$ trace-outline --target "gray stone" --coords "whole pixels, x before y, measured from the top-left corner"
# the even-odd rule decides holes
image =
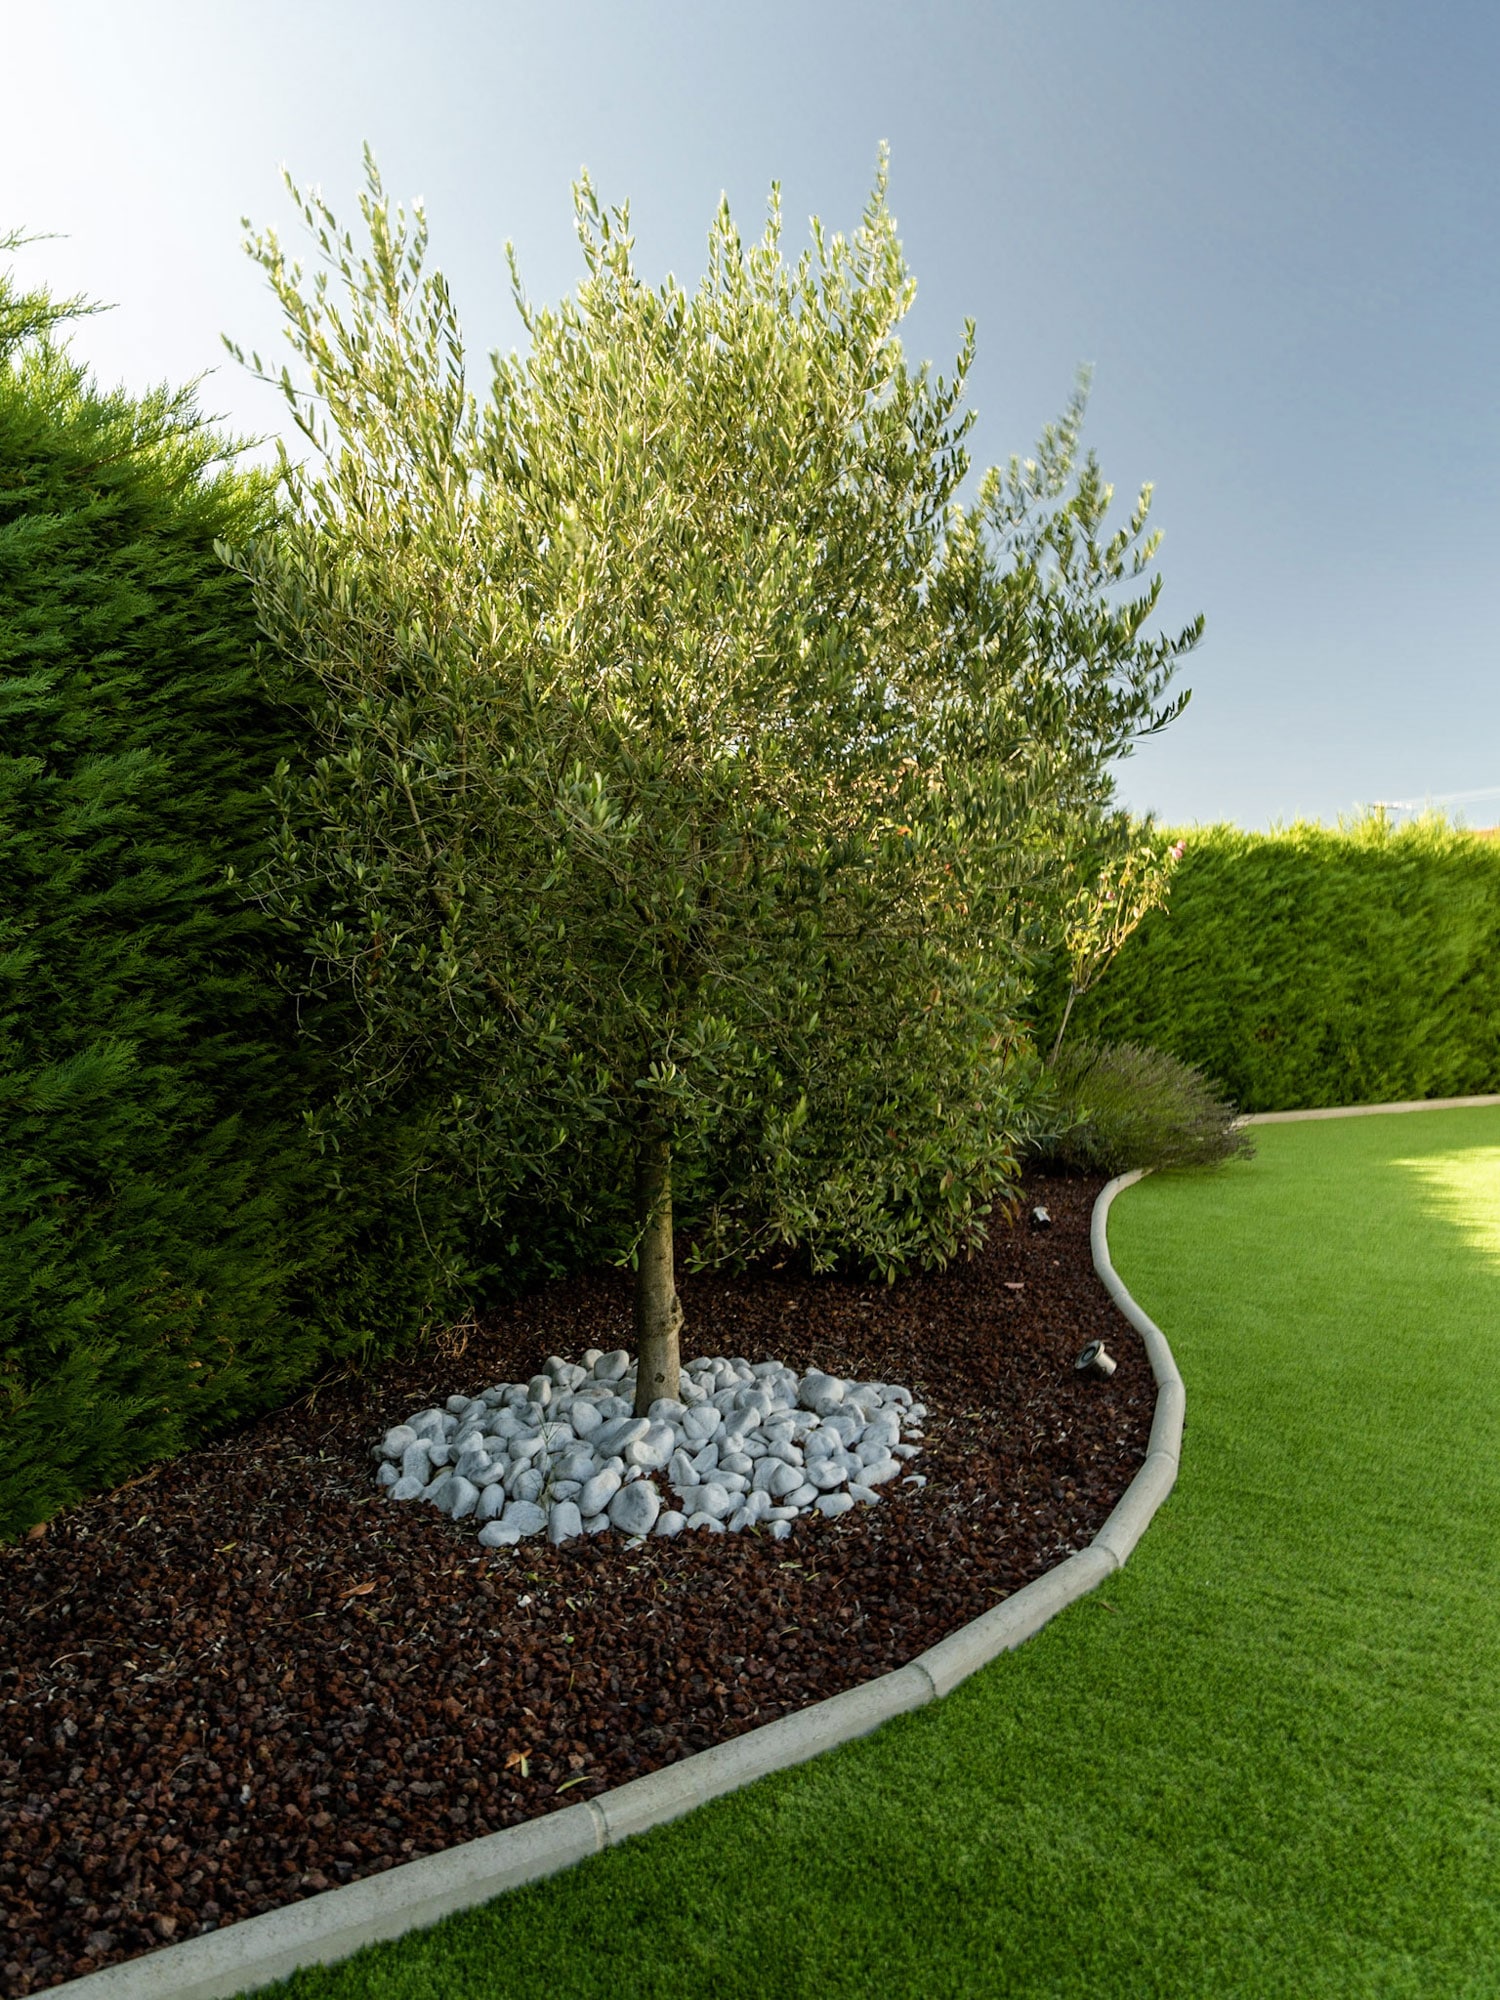
[[[927,1481],[925,1475],[906,1475],[902,1481],[903,1486],[918,1489],[924,1488]]]
[[[422,1497],[426,1490],[426,1481],[415,1477],[403,1474],[390,1490],[390,1498],[399,1501],[410,1501]]]
[[[667,1509],[659,1514],[652,1532],[655,1537],[671,1538],[680,1533],[687,1526],[687,1517],[682,1511]]]
[[[782,1497],[788,1505],[801,1508],[816,1500],[820,1489],[806,1481]]]
[[[880,1495],[871,1488],[863,1484],[851,1482],[847,1490],[852,1498],[857,1502],[866,1506],[879,1504]]]
[[[480,1531],[478,1540],[482,1546],[492,1548],[516,1546],[522,1538],[521,1531],[517,1528],[505,1525],[502,1521],[491,1519]]]
[[[570,1480],[582,1482],[592,1478],[599,1469],[595,1455],[587,1446],[576,1444],[562,1452],[555,1462],[553,1468],[554,1479]]]
[[[592,1371],[603,1357],[602,1351],[595,1348],[586,1349],[582,1357],[582,1364],[585,1370]]]
[[[507,1448],[510,1459],[514,1462],[523,1463],[535,1457],[544,1450],[544,1439],[539,1431],[526,1430],[519,1432],[511,1439]]]
[[[908,1460],[920,1454],[921,1447],[911,1443],[893,1443],[890,1447],[891,1455],[904,1460]]]
[[[676,1399],[664,1397],[655,1399],[648,1407],[648,1417],[653,1421],[670,1423],[674,1425],[680,1424],[686,1413],[686,1406]]]
[[[894,1479],[901,1473],[902,1467],[901,1462],[890,1456],[881,1461],[864,1466],[859,1476],[861,1483],[869,1487],[875,1487]]]
[[[579,1496],[579,1505],[584,1517],[603,1513],[616,1494],[621,1490],[622,1482],[620,1473],[606,1467],[585,1482]]]
[[[665,1423],[652,1424],[641,1436],[625,1444],[622,1451],[628,1465],[637,1465],[647,1470],[657,1470],[666,1466],[676,1447],[676,1435],[671,1426]]]
[[[553,1384],[550,1378],[544,1374],[538,1374],[529,1380],[527,1387],[528,1398],[533,1403],[545,1408],[552,1400]]]
[[[652,1427],[649,1419],[629,1416],[612,1421],[597,1432],[591,1442],[596,1454],[613,1454],[622,1452],[627,1445],[646,1436]]]
[[[769,1466],[765,1488],[774,1498],[785,1500],[803,1484],[803,1468],[780,1461],[764,1460],[763,1464]]]
[[[468,1479],[455,1473],[443,1482],[442,1495],[433,1502],[440,1512],[455,1519],[461,1519],[473,1512],[479,1497],[479,1489]]]
[[[834,1518],[851,1510],[855,1504],[848,1492],[827,1492],[821,1495],[817,1503],[818,1510],[827,1518]]]
[[[791,1520],[797,1517],[798,1509],[788,1506],[773,1506],[767,1510],[765,1519],[772,1522],[779,1520]]]
[[[595,1379],[602,1382],[618,1382],[628,1373],[630,1366],[630,1357],[623,1349],[599,1356],[592,1366],[592,1372]]]
[[[688,1517],[686,1526],[691,1530],[703,1530],[719,1533],[725,1532],[724,1521],[705,1511],[701,1510]]]
[[[696,1486],[699,1482],[699,1475],[687,1453],[679,1449],[672,1456],[669,1468],[669,1477],[674,1487],[681,1488],[689,1486]]]
[[[532,1503],[538,1500],[545,1484],[544,1475],[541,1470],[535,1467],[527,1467],[516,1476],[511,1490],[517,1503]]]
[[[843,1381],[814,1370],[799,1382],[799,1400],[802,1406],[824,1417],[843,1402],[845,1390]]]
[[[456,1415],[462,1414],[468,1409],[471,1399],[467,1395],[455,1394],[447,1399],[445,1406],[446,1412]]]
[[[547,1528],[549,1541],[555,1546],[577,1537],[583,1533],[583,1524],[578,1505],[571,1499],[565,1498],[555,1502],[549,1510]]]
[[[498,1481],[485,1486],[481,1492],[475,1510],[475,1518],[481,1521],[486,1521],[496,1518],[502,1513],[506,1499],[505,1489]]]
[[[783,1518],[771,1521],[769,1525],[770,1536],[778,1541],[787,1539],[791,1532],[791,1521]]]
[[[691,1464],[700,1477],[710,1476],[718,1467],[719,1459],[719,1446],[716,1440],[710,1440],[691,1458]]]
[[[424,1485],[430,1476],[431,1468],[430,1452],[432,1448],[430,1439],[420,1438],[404,1448],[401,1460],[401,1476],[407,1479],[419,1479]]]
[[[764,1457],[756,1463],[752,1476],[752,1491],[768,1491],[771,1479],[778,1473],[787,1474],[791,1471],[780,1460]],[[800,1482],[800,1475],[793,1475],[794,1483]]]
[[[719,1458],[719,1465],[722,1470],[750,1477],[754,1469],[754,1461],[742,1451],[733,1450],[727,1452],[721,1451]]]
[[[729,1489],[717,1480],[711,1480],[703,1485],[696,1496],[698,1503],[698,1511],[719,1520],[731,1511],[734,1501]]]
[[[438,1508],[439,1511],[445,1511],[443,1503],[448,1487],[455,1476],[450,1470],[439,1473],[425,1488],[424,1497],[428,1503]]]
[[[518,1499],[507,1504],[501,1517],[502,1525],[514,1528],[524,1537],[541,1532],[547,1525],[547,1513],[543,1508],[530,1501]]]
[[[574,1480],[554,1480],[550,1483],[549,1492],[553,1501],[576,1500],[582,1490],[582,1482]]]
[[[611,1525],[607,1513],[600,1513],[587,1519],[584,1524],[586,1533],[592,1535],[609,1531]]]
[[[722,1420],[719,1412],[709,1404],[702,1404],[688,1411],[682,1422],[681,1428],[686,1438],[698,1440],[706,1444],[717,1432]]]
[[[581,1438],[588,1438],[599,1430],[603,1422],[596,1404],[583,1400],[575,1400],[570,1413],[570,1420],[575,1433]]]
[[[848,1475],[842,1463],[830,1457],[824,1457],[809,1465],[807,1469],[808,1481],[818,1489],[825,1491],[842,1486]]]
[[[392,1428],[387,1433],[379,1449],[380,1453],[389,1460],[400,1460],[408,1446],[417,1441],[417,1433],[410,1425],[404,1424]]]
[[[447,1442],[437,1442],[429,1445],[429,1459],[432,1467],[441,1467],[451,1464],[454,1456],[452,1446]]]
[[[376,1476],[377,1485],[383,1488],[389,1489],[399,1482],[402,1475],[396,1465],[386,1461],[379,1466]]]
[[[611,1522],[618,1531],[629,1536],[643,1536],[649,1534],[661,1510],[660,1498],[654,1485],[647,1479],[621,1488],[609,1503],[608,1511]]]

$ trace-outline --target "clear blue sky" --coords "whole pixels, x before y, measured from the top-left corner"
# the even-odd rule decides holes
[[[103,377],[136,385],[214,370],[206,400],[251,432],[279,427],[279,404],[222,355],[221,331],[264,350],[278,339],[270,296],[240,247],[242,214],[292,233],[280,164],[352,214],[363,140],[373,143],[392,193],[422,196],[474,351],[514,344],[501,247],[513,237],[533,297],[555,298],[577,280],[568,186],[585,163],[609,201],[631,200],[642,269],[694,279],[721,189],[748,231],[759,223],[769,182],[782,181],[790,246],[811,212],[844,229],[856,222],[882,138],[892,143],[891,201],[921,290],[907,346],[946,365],[971,314],[981,343],[972,385],[981,463],[1025,449],[1065,401],[1078,363],[1095,366],[1089,436],[1122,500],[1153,480],[1171,624],[1205,610],[1209,634],[1186,674],[1195,696],[1184,719],[1122,767],[1123,797],[1170,820],[1332,818],[1359,802],[1496,790],[1462,807],[1476,825],[1500,820],[1500,666],[1496,598],[1499,513],[1500,10],[1492,5],[1192,0],[1135,9],[1106,1],[759,0],[755,6],[442,0],[397,7],[386,0],[10,2],[0,37],[0,226],[61,233],[20,253],[21,276],[117,302],[77,336]]]

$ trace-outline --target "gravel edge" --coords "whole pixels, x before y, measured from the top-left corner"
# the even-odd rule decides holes
[[[1185,1405],[1183,1384],[1166,1339],[1127,1291],[1109,1259],[1106,1216],[1116,1195],[1143,1177],[1140,1170],[1113,1179],[1099,1194],[1091,1217],[1091,1251],[1096,1270],[1112,1298],[1143,1340],[1159,1391],[1146,1460],[1091,1545],[895,1671],[577,1804],[192,1939],[132,1958],[48,1990],[80,2000],[233,2000],[310,1965],[334,1963],[375,1942],[388,1941],[564,1868],[737,1788],[873,1731],[893,1717],[939,1698],[999,1655],[1020,1645],[1069,1605],[1098,1586],[1127,1560],[1177,1476]]]

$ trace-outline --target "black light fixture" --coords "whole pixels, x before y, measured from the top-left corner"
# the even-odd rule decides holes
[[[1095,1340],[1086,1345],[1075,1361],[1075,1371],[1082,1373],[1090,1373],[1107,1378],[1115,1372],[1117,1363],[1107,1352],[1102,1341]]]
[[[1051,1227],[1051,1218],[1047,1208],[1039,1205],[1032,1208],[1030,1217],[1031,1227],[1037,1230],[1044,1230]]]

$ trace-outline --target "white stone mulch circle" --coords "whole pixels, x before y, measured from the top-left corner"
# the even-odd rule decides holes
[[[555,1356],[526,1384],[497,1384],[477,1396],[456,1395],[391,1430],[377,1448],[378,1482],[395,1501],[425,1500],[453,1519],[475,1519],[483,1546],[500,1549],[544,1532],[553,1544],[613,1529],[625,1537],[673,1536],[687,1529],[719,1533],[761,1527],[783,1540],[800,1514],[840,1515],[858,1505],[878,1505],[881,1487],[897,1480],[919,1488],[925,1479],[904,1469],[919,1452],[924,1409],[905,1387],[795,1371],[779,1362],[700,1358],[682,1369],[679,1399],[658,1399],[645,1417],[634,1417],[635,1367],[627,1353],[588,1350],[579,1365]],[[677,1504],[664,1505],[663,1483]]]

